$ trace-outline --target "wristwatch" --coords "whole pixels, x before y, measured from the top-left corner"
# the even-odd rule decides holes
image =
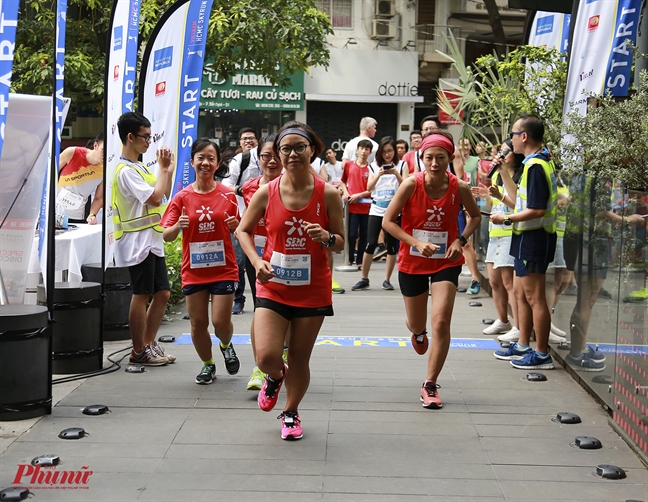
[[[513,223],[509,216],[508,215],[504,217],[503,225],[507,226],[511,226]]]
[[[458,237],[458,238],[460,241],[462,247],[463,247],[467,244],[467,240],[461,233]]]
[[[336,243],[336,236],[334,233],[328,232],[330,233],[330,237],[328,241],[324,243],[323,243],[325,247],[331,247],[335,245]]]

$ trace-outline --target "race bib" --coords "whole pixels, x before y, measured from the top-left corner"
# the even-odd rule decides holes
[[[307,254],[289,255],[285,255],[279,252],[273,251],[270,263],[276,276],[270,281],[291,286],[298,286],[309,285],[311,281],[310,272],[311,274],[311,256]]]
[[[393,198],[395,194],[395,190],[393,189],[385,189],[383,190],[377,190],[376,194],[378,199],[379,198],[383,198],[381,199],[388,198]]]
[[[219,266],[224,266],[226,263],[224,245],[224,240],[217,240],[219,241],[198,242],[190,243],[190,268],[203,268]]]
[[[431,256],[428,258],[441,259],[445,258],[447,248],[448,232],[439,232],[415,229],[412,234],[413,237],[421,241],[430,243],[439,246],[439,249]],[[424,257],[414,246],[410,246],[410,254],[414,256]]]
[[[262,257],[267,239],[267,237],[262,235],[256,235],[255,233],[254,238],[254,242],[256,250],[257,253],[259,257]]]
[[[56,205],[62,207],[67,210],[73,211],[81,208],[84,203],[84,197],[78,194],[76,194],[64,188],[59,191],[57,198]]]

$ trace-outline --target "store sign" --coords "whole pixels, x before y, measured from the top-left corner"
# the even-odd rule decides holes
[[[304,80],[303,73],[291,76],[291,85],[285,88],[274,85],[270,80],[261,75],[240,72],[228,79],[223,79],[215,72],[211,63],[207,63],[204,68],[200,104],[201,109],[223,110],[228,109],[251,110],[303,110],[304,104]]]

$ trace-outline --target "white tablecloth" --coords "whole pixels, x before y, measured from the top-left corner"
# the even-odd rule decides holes
[[[55,236],[55,271],[68,271],[68,282],[82,281],[81,266],[92,263],[101,263],[102,243],[101,245],[102,225],[77,224],[77,228],[68,230]],[[38,237],[33,244],[28,273],[40,273],[38,258]]]

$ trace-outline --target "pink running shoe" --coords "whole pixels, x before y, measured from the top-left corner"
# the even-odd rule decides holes
[[[276,404],[281,386],[285,380],[288,369],[288,366],[284,364],[283,377],[277,381],[271,379],[270,375],[266,375],[262,388],[258,395],[257,401],[261,410],[268,412],[272,410]]]
[[[419,335],[412,334],[411,338],[411,342],[414,349],[419,355],[425,354],[428,348],[429,343],[427,335],[427,331],[426,331]]]
[[[420,400],[424,408],[431,409],[439,409],[443,406],[440,398],[438,394],[437,390],[440,386],[434,382],[430,380],[426,380],[422,387],[421,392]]]
[[[285,440],[300,440],[303,436],[303,431],[299,415],[297,412],[289,411],[283,411],[277,418],[281,419],[282,427],[281,438]]]

